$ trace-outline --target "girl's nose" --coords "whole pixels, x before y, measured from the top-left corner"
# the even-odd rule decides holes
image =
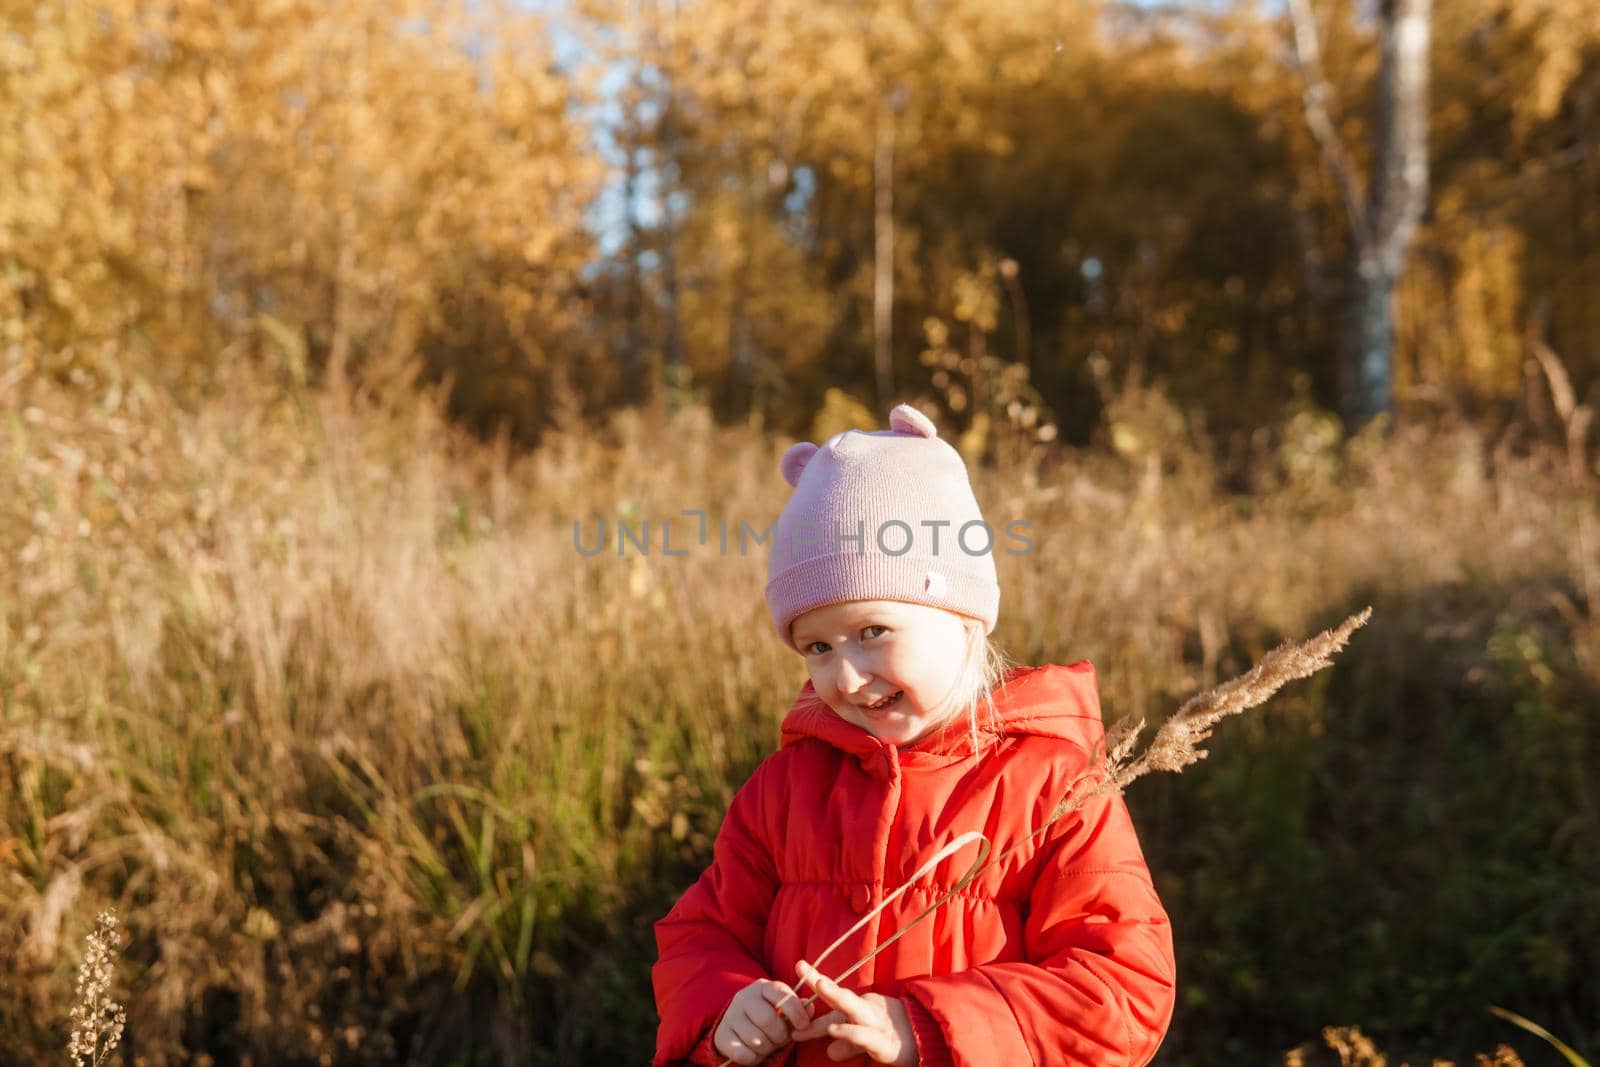
[[[870,677],[869,673],[859,668],[849,656],[842,656],[840,660],[838,687],[844,693],[849,694],[863,688]]]

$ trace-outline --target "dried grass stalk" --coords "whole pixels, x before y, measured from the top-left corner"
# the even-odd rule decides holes
[[[68,1051],[76,1067],[95,1067],[106,1062],[119,1043],[126,1023],[126,1014],[122,1006],[111,999],[109,992],[119,946],[119,921],[113,908],[99,913],[96,930],[88,934],[86,954],[79,968],[77,983],[77,1001],[70,1013],[74,1025]]]
[[[1118,723],[1106,733],[1105,784],[1089,795],[1111,792],[1121,793],[1128,783],[1152,770],[1179,772],[1209,754],[1199,745],[1209,739],[1212,727],[1223,719],[1264,703],[1288,682],[1309,676],[1331,664],[1333,655],[1345,647],[1352,632],[1367,622],[1372,612],[1370,606],[1342,623],[1300,644],[1284,644],[1272,650],[1249,672],[1190,698],[1158,730],[1150,746],[1135,759],[1131,756],[1145,720]]]

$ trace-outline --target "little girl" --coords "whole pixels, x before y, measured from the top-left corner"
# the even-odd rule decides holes
[[[1095,773],[1091,755],[1104,734],[1094,672],[1090,663],[1011,668],[989,641],[1000,602],[992,546],[961,458],[918,410],[903,404],[892,411],[888,432],[844,431],[821,445],[797,443],[782,456],[781,471],[794,490],[774,530],[766,595],[777,634],[803,657],[810,677],[783,723],[781,745],[734,796],[716,840],[711,865],[655,927],[659,952],[652,978],[661,1021],[653,1065],[773,1063],[807,1067],[843,1060],[929,1067],[1141,1067],[1153,1058],[1171,1019],[1176,974],[1169,920],[1154,888],[1128,811],[1120,796],[1097,797],[1035,835],[1076,782]],[[808,964],[917,872],[944,844],[972,830],[988,837],[994,857],[1020,846],[839,984],[829,980],[881,944],[960,881],[978,856],[974,845],[942,862],[813,968]]]

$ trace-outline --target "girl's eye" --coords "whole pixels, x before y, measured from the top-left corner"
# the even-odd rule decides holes
[[[810,654],[820,655],[829,648],[825,642],[815,641],[806,646],[806,651]],[[818,646],[821,646],[819,651]]]
[[[874,624],[864,628],[864,632],[875,630],[886,632],[888,631],[888,627],[882,625]]]

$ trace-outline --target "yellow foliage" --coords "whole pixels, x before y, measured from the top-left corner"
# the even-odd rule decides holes
[[[823,406],[814,417],[811,429],[811,441],[820,444],[837,433],[853,428],[869,431],[878,429],[877,420],[868,406],[853,396],[838,388],[828,388],[825,393]]]
[[[1402,390],[1424,381],[1434,388],[1466,389],[1485,397],[1514,397],[1522,387],[1524,352],[1521,266],[1526,248],[1521,232],[1503,222],[1474,220],[1473,225],[1439,226],[1427,236],[1436,254],[1420,259],[1402,281],[1399,294],[1399,329],[1402,351],[1409,354],[1399,385]]]
[[[112,359],[133,358],[133,341],[174,362],[209,363],[230,339],[249,339],[260,314],[304,333],[316,358],[350,364],[409,355],[419,339],[497,338],[535,366],[549,339],[577,321],[573,276],[591,250],[581,219],[603,173],[568,113],[575,90],[541,59],[546,49],[538,19],[409,0],[322,5],[266,0],[224,5],[180,4],[159,12],[132,0],[89,5],[58,1],[0,9],[0,320],[15,363],[63,371]],[[476,60],[466,49],[474,37],[488,44]]]

